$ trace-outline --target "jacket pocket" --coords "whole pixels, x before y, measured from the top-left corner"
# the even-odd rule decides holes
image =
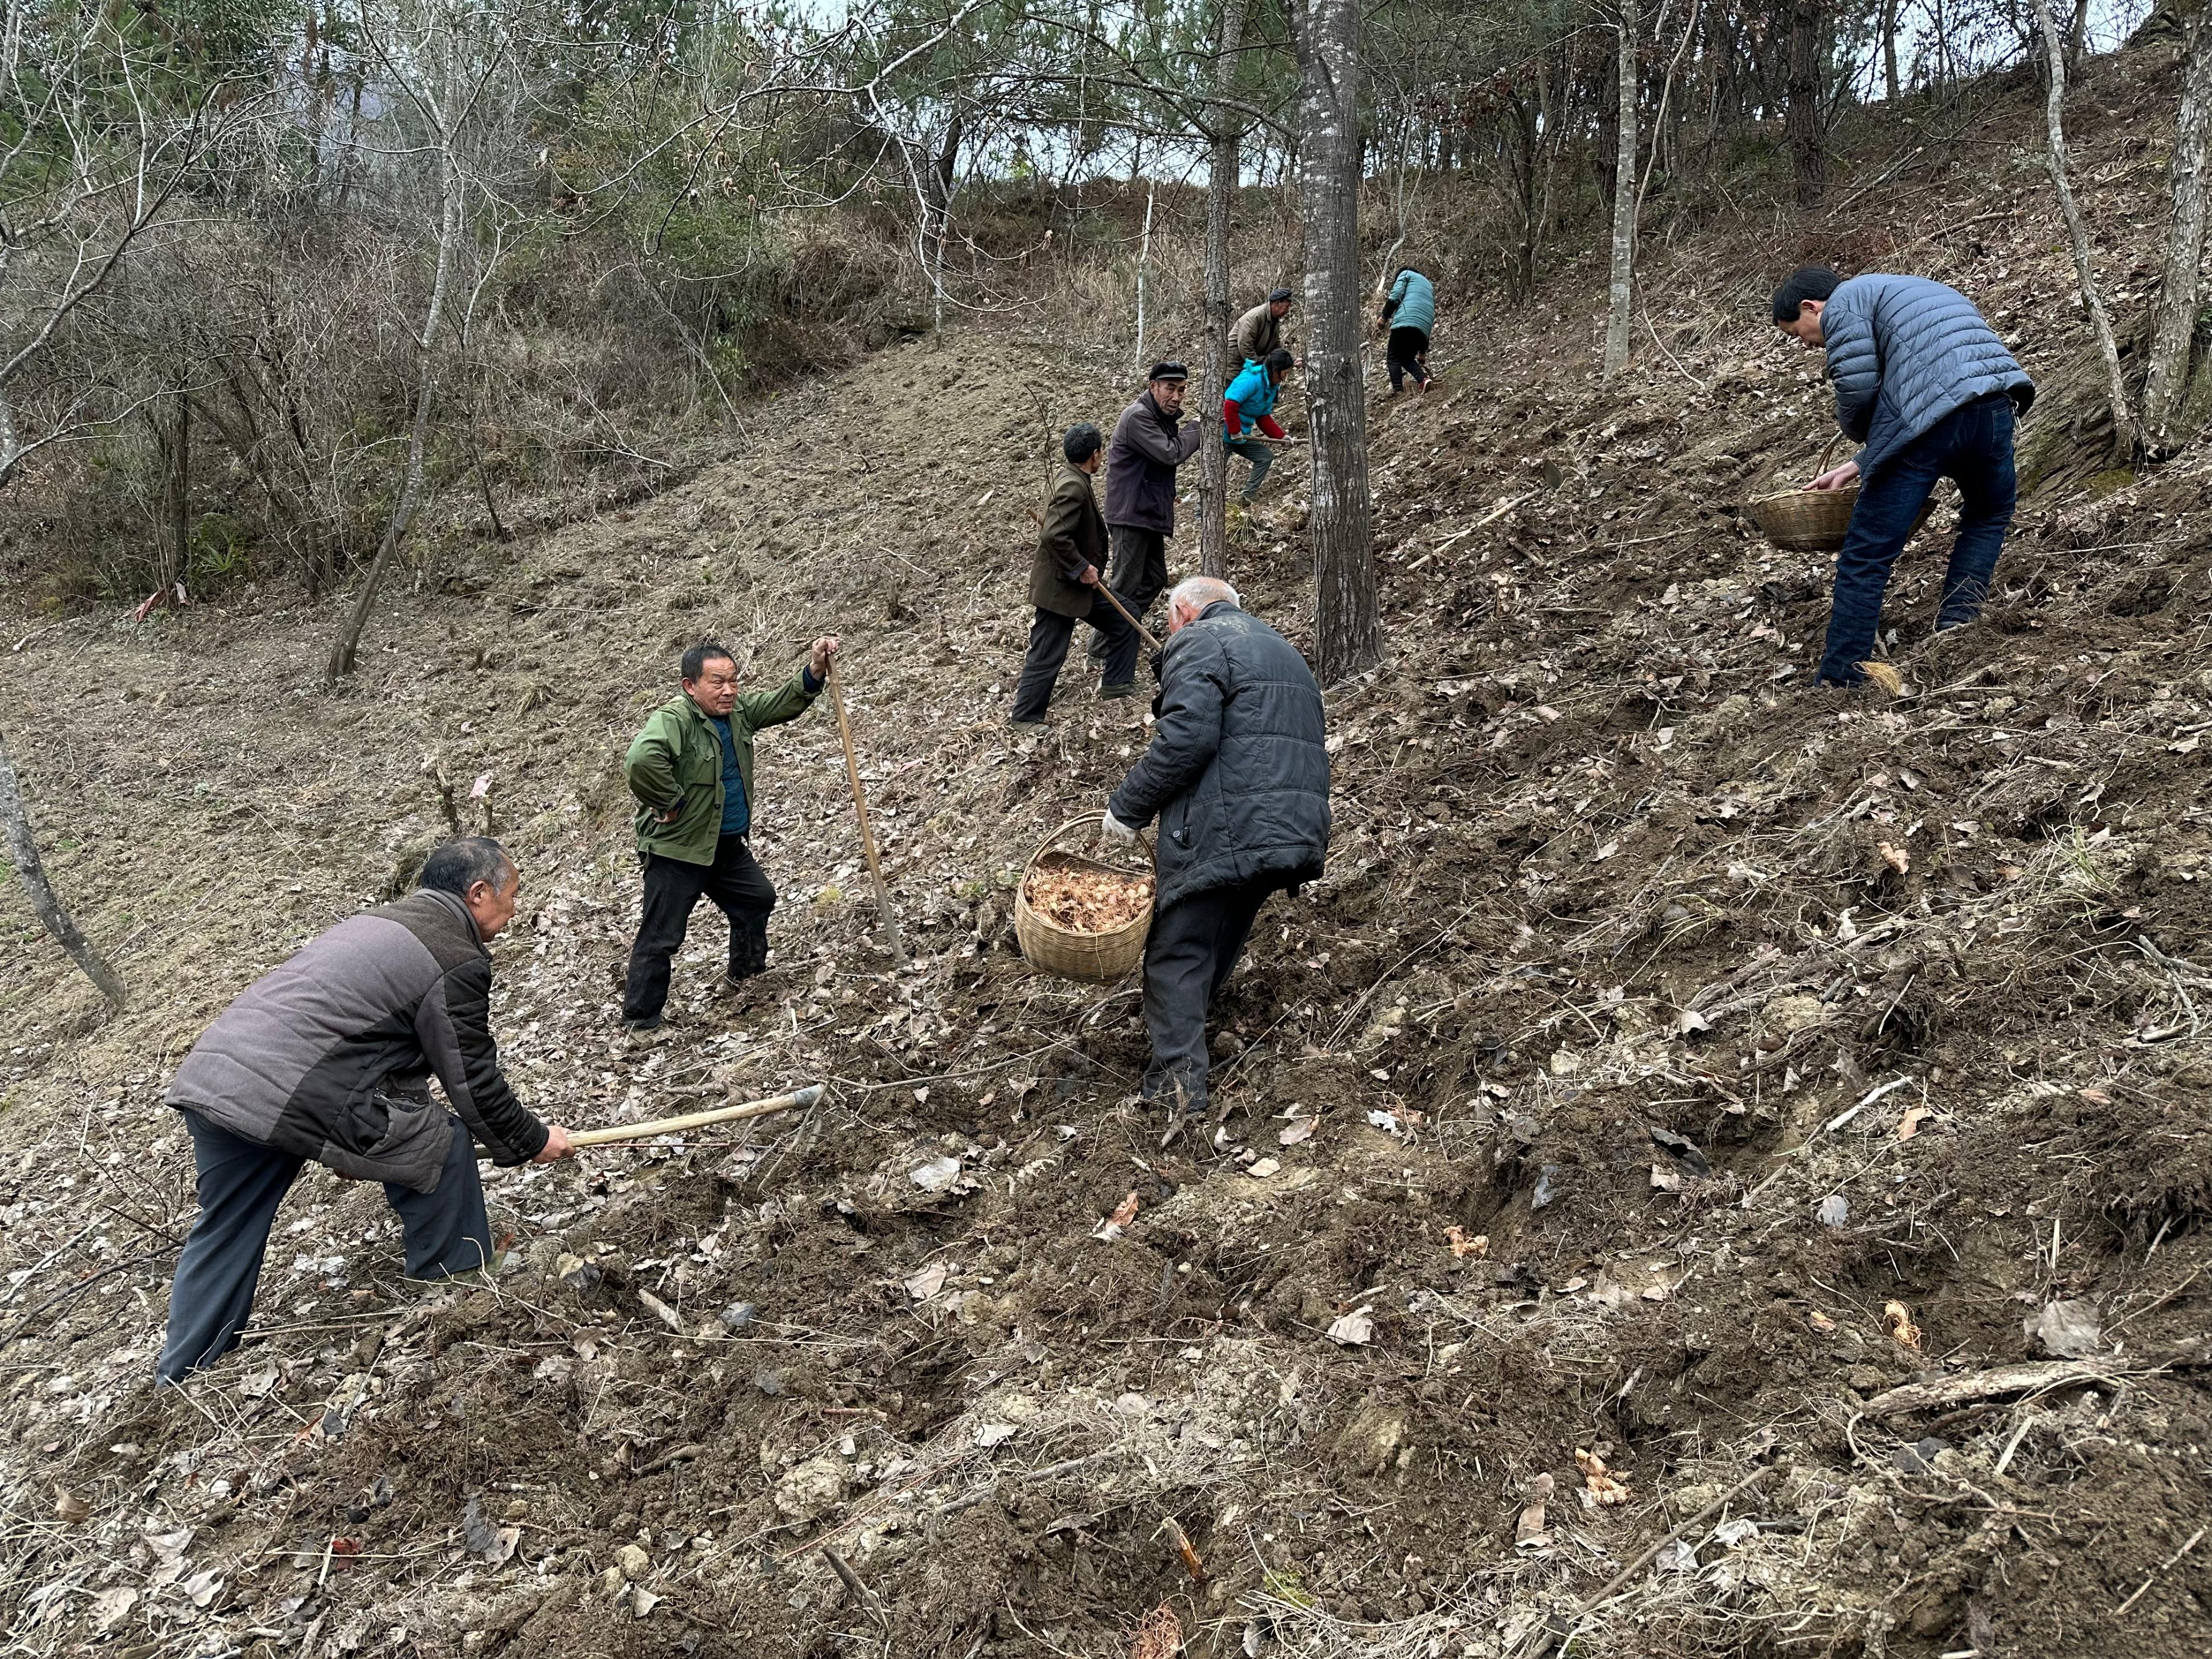
[[[384,1093],[370,1093],[351,1098],[343,1104],[329,1138],[342,1149],[362,1158],[379,1158],[404,1143],[418,1132],[429,1109],[428,1102]]]
[[[1186,793],[1174,798],[1162,814],[1161,825],[1167,836],[1179,848],[1187,848],[1190,847],[1189,823],[1191,795]]]

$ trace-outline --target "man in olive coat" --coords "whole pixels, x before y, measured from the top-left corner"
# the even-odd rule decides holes
[[[739,696],[735,663],[726,648],[709,641],[693,647],[680,661],[681,694],[655,710],[627,751],[626,781],[639,805],[634,823],[645,879],[641,916],[627,974],[623,1014],[627,1029],[648,1031],[662,1024],[672,957],[684,941],[691,912],[702,895],[724,911],[732,927],[726,987],[732,989],[767,966],[767,921],[777,899],[775,889],[748,848],[754,813],[753,737],[757,731],[799,717],[822,690],[839,639],[828,635],[813,641],[809,662],[774,690]]]
[[[1274,350],[1285,346],[1281,326],[1292,306],[1293,291],[1286,287],[1273,289],[1266,299],[1241,315],[1234,329],[1235,349],[1241,363],[1262,362]]]
[[[1102,436],[1097,426],[1084,422],[1068,429],[1062,442],[1066,464],[1057,477],[1042,519],[1029,593],[1036,615],[1009,721],[1016,728],[1041,729],[1058,672],[1065,662],[1077,621],[1088,622],[1107,647],[1101,696],[1117,697],[1133,695],[1137,635],[1106,596],[1102,586],[1108,537],[1091,483],[1103,464]]]

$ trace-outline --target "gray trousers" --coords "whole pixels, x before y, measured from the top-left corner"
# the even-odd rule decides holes
[[[248,1321],[271,1224],[284,1196],[307,1160],[238,1137],[187,1109],[183,1114],[193,1140],[200,1214],[184,1247],[173,1284],[166,1341],[156,1367],[156,1382],[175,1384],[191,1371],[209,1366],[235,1346]],[[453,1139],[436,1190],[429,1194],[385,1182],[386,1199],[403,1223],[405,1273],[412,1279],[437,1279],[489,1266],[493,1246],[471,1138],[459,1117],[452,1117]]]
[[[1206,1019],[1212,1001],[1236,965],[1264,898],[1284,884],[1269,878],[1199,892],[1182,899],[1155,915],[1147,938],[1143,968],[1143,1006],[1152,1054],[1141,1091],[1145,1099],[1163,1101],[1187,1113],[1199,1114],[1207,1108],[1209,1060]]]
[[[1275,449],[1272,445],[1257,440],[1237,439],[1224,442],[1224,447],[1226,452],[1243,456],[1251,463],[1251,469],[1248,480],[1240,495],[1240,500],[1248,505],[1255,500],[1275,460]]]

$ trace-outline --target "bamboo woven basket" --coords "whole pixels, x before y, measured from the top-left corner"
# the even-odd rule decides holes
[[[1857,483],[1829,490],[1796,489],[1753,498],[1745,503],[1745,511],[1777,549],[1793,552],[1833,552],[1843,545],[1860,491]],[[1932,494],[1916,520],[1911,532],[1916,535],[1935,507]],[[1832,436],[1822,450],[1817,471],[1825,471],[1838,439]]]
[[[1088,981],[1117,980],[1140,961],[1152,917],[1151,907],[1118,931],[1101,934],[1081,933],[1067,929],[1031,908],[1026,896],[1030,877],[1036,869],[1054,866],[1097,871],[1124,878],[1132,872],[1054,848],[1069,831],[1097,820],[1089,815],[1072,820],[1049,834],[1030,857],[1017,890],[1014,914],[1016,937],[1024,958],[1041,969],[1067,978]],[[1144,839],[1146,854],[1158,865],[1149,839]]]

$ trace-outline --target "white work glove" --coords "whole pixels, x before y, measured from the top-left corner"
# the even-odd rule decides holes
[[[1138,833],[1134,827],[1121,823],[1109,809],[1103,813],[1101,827],[1101,837],[1107,844],[1118,848],[1127,848],[1135,845]]]

